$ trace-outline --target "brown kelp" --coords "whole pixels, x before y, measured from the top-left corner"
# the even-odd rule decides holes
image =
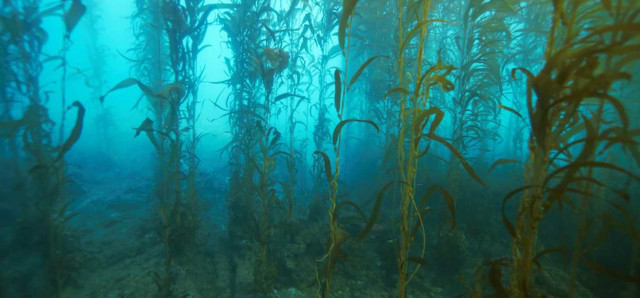
[[[223,149],[229,161],[229,182],[227,194],[228,226],[229,249],[227,255],[228,266],[232,269],[228,283],[231,295],[236,295],[236,270],[239,254],[238,248],[242,242],[253,238],[255,223],[252,219],[257,208],[253,200],[254,188],[250,187],[256,174],[256,167],[250,163],[250,153],[258,136],[256,124],[263,125],[262,117],[252,111],[256,109],[259,84],[257,76],[252,73],[254,62],[250,57],[259,57],[260,46],[258,42],[262,31],[259,23],[258,10],[259,6],[256,1],[236,1],[237,8],[224,12],[217,18],[228,37],[226,43],[233,56],[225,59],[226,70],[230,77],[225,83],[232,89],[225,106],[229,109],[228,120],[231,129],[232,141]]]
[[[399,124],[397,152],[400,177],[400,195],[399,212],[400,238],[396,245],[398,273],[397,296],[406,297],[409,282],[415,277],[419,269],[425,262],[426,235],[423,217],[430,211],[426,204],[433,191],[427,191],[421,200],[416,200],[416,192],[418,169],[418,159],[426,154],[431,147],[429,143],[423,150],[420,145],[423,140],[443,145],[457,158],[470,177],[482,184],[482,181],[454,146],[435,132],[444,118],[444,112],[430,101],[431,88],[437,86],[446,92],[454,90],[454,84],[447,78],[455,68],[450,65],[444,64],[439,54],[436,63],[428,67],[424,66],[425,44],[429,23],[449,21],[427,18],[431,5],[431,1],[405,7],[402,1],[398,1],[397,6],[399,13],[398,23],[399,49],[396,56],[398,76],[398,86],[388,91],[384,96],[396,101],[396,94],[399,98]],[[444,188],[436,186],[442,192],[455,221],[455,206],[450,195]],[[413,79],[407,77],[408,62],[413,61],[409,53],[415,53],[415,73]],[[423,240],[420,249],[414,252],[411,247],[419,231]],[[415,49],[408,49],[414,38],[418,38]],[[405,23],[414,24],[411,30],[405,31]]]
[[[312,67],[315,71],[310,75],[318,80],[316,82],[318,90],[317,100],[310,106],[309,115],[313,116],[315,110],[315,123],[313,131],[313,137],[314,151],[321,152],[325,152],[326,148],[326,142],[330,137],[328,111],[329,109],[326,100],[331,97],[332,86],[327,83],[331,81],[333,75],[328,69],[329,61],[339,55],[339,51],[330,51],[328,43],[331,39],[331,35],[338,25],[340,3],[337,1],[323,1],[322,13],[314,25],[316,33],[315,43],[320,49],[320,59],[316,60]],[[313,163],[311,167],[313,184],[311,192],[312,195],[309,216],[312,219],[319,219],[318,215],[323,213],[326,206],[324,200],[327,196],[328,185],[325,183],[326,177],[324,173],[325,164],[321,155],[313,154]]]
[[[512,12],[511,4],[507,1],[494,1],[489,2],[475,1],[463,1],[457,4],[460,9],[459,25],[454,27],[456,36],[451,39],[456,41],[455,53],[450,53],[454,59],[456,68],[454,76],[455,89],[452,93],[452,104],[449,110],[453,123],[452,145],[463,155],[467,154],[469,149],[488,145],[489,140],[498,138],[497,129],[497,114],[502,95],[502,71],[501,66],[506,59],[503,52],[510,37],[510,30],[504,22]],[[459,183],[457,171],[459,167],[455,156],[451,155],[449,162],[449,179],[452,186]]]
[[[290,93],[274,94],[281,87],[283,74],[289,66],[291,55],[284,47],[288,21],[267,2],[255,1],[237,1],[233,11],[226,12],[219,17],[222,27],[229,37],[227,44],[234,54],[233,61],[227,60],[227,69],[231,77],[227,82],[232,89],[226,105],[230,110],[228,114],[233,137],[223,150],[230,158],[231,177],[228,196],[229,224],[229,234],[232,248],[244,240],[251,240],[253,261],[252,271],[254,290],[263,295],[267,295],[275,288],[278,271],[275,260],[276,254],[272,247],[276,242],[274,236],[281,219],[277,212],[286,208],[276,190],[278,185],[275,174],[277,159],[285,157],[290,164],[295,156],[281,149],[282,133],[272,125],[273,107],[283,103],[286,98],[301,98],[298,94]],[[231,252],[229,259],[231,266],[235,266],[235,252]],[[230,287],[234,290],[235,275],[230,281]]]
[[[337,114],[338,122],[333,131],[331,139],[335,156],[333,163],[325,152],[315,151],[314,153],[322,157],[324,168],[324,175],[329,185],[329,205],[328,209],[329,221],[329,236],[325,255],[318,260],[322,265],[320,270],[315,273],[318,284],[317,296],[329,297],[331,293],[332,274],[338,261],[345,258],[341,247],[350,237],[349,233],[341,227],[339,220],[340,211],[342,206],[354,206],[359,210],[358,206],[354,203],[349,201],[338,202],[338,178],[340,174],[341,148],[343,143],[342,132],[347,124],[359,123],[366,124],[379,132],[379,126],[371,120],[357,119],[345,119],[345,107],[348,91],[371,62],[379,57],[370,58],[348,79],[350,62],[350,37],[353,29],[352,25],[355,7],[358,1],[343,1],[342,13],[338,28],[339,45],[345,58],[344,67],[344,72],[339,69],[334,69],[334,104]]]
[[[64,0],[45,6],[34,0],[3,1],[0,20],[0,166],[0,231],[14,232],[13,243],[0,236],[0,266],[8,266],[0,276],[0,296],[12,296],[27,288],[27,295],[208,296],[398,296],[540,297],[545,296],[635,296],[639,283],[640,222],[636,218],[640,160],[638,118],[639,27],[640,7],[632,0],[587,1],[583,0],[526,1],[515,0],[393,1],[321,0],[262,1],[136,0],[132,20],[134,47],[109,64],[104,62],[113,50],[88,40],[88,51],[75,57],[78,37],[108,36],[119,29],[112,14],[127,8],[92,10],[96,1]],[[81,98],[91,90],[106,108],[94,137],[86,129],[97,114]],[[78,259],[73,226],[99,232],[78,243],[97,257]],[[149,151],[110,157],[94,154],[106,141],[116,149],[140,148]],[[131,67],[131,78],[110,78],[112,86],[102,88],[100,76]],[[140,118],[131,124],[126,114],[116,115],[123,105],[134,106]],[[72,174],[83,181],[88,193],[72,196]],[[151,160],[150,168],[119,163],[138,157]],[[87,225],[76,217],[78,210],[92,210],[95,215]],[[131,139],[115,142],[109,139],[124,129]],[[134,97],[120,100],[124,88],[134,92]],[[73,274],[84,261],[88,270]],[[106,200],[104,213],[95,204]]]
[[[28,252],[36,251],[40,253],[44,267],[43,276],[34,276],[43,279],[26,295],[46,295],[59,296],[68,284],[78,265],[77,260],[78,254],[67,222],[77,214],[70,211],[70,207],[75,200],[66,193],[66,185],[70,182],[66,172],[64,157],[81,136],[85,112],[85,108],[79,101],[75,101],[69,108],[77,107],[76,121],[71,133],[65,140],[61,132],[58,146],[52,141],[51,136],[55,125],[46,106],[49,97],[39,82],[44,62],[62,61],[62,77],[60,97],[65,108],[66,62],[65,58],[66,46],[62,50],[62,55],[42,60],[43,56],[42,49],[49,35],[41,26],[42,18],[51,17],[62,11],[66,29],[63,39],[66,44],[70,44],[70,34],[84,13],[84,5],[79,1],[73,1],[72,5],[60,4],[41,11],[39,1],[18,1],[3,4],[2,28],[3,70],[3,96],[2,101],[10,116],[13,109],[8,106],[15,104],[25,107],[21,117],[2,119],[2,137],[9,140],[9,145],[16,158],[16,175],[24,180],[24,188],[20,189],[21,207],[19,221],[14,242],[17,250]],[[59,124],[60,130],[64,126],[65,110],[64,108]],[[17,149],[18,136],[22,143],[21,153]]]
[[[554,9],[551,18],[552,23],[545,52],[543,68],[536,75],[524,68],[517,68],[512,71],[515,79],[520,72],[525,75],[527,84],[526,99],[530,127],[529,152],[530,156],[526,166],[525,185],[510,192],[503,200],[503,220],[512,239],[512,270],[510,275],[509,296],[522,297],[537,295],[538,291],[534,282],[534,269],[539,251],[538,236],[539,225],[554,205],[572,204],[575,199],[586,200],[595,195],[588,190],[594,187],[605,187],[592,176],[595,170],[613,171],[629,176],[632,180],[640,181],[640,177],[617,165],[600,160],[599,156],[617,143],[632,152],[636,150],[634,136],[629,130],[629,121],[624,104],[615,94],[615,87],[618,82],[631,79],[628,67],[640,58],[633,54],[638,47],[637,35],[639,31],[637,16],[640,12],[638,6],[626,1],[617,1],[615,10],[610,2],[594,3],[582,1],[554,1]],[[505,204],[521,192],[519,208],[513,224],[505,213]],[[578,244],[574,257],[598,271],[599,267],[586,259]],[[625,210],[612,196],[604,200],[618,207],[617,211],[625,214]],[[613,194],[622,195],[622,199],[628,198],[623,191],[615,190]],[[603,113],[603,107],[611,108],[609,112]],[[594,100],[597,106],[596,110],[592,109]]]
[[[194,152],[201,137],[195,130],[195,123],[197,119],[198,89],[201,80],[197,62],[197,57],[202,48],[202,43],[207,27],[209,14],[218,7],[205,6],[203,1],[187,1],[183,4],[179,1],[138,1],[141,34],[146,34],[147,40],[142,41],[138,49],[142,53],[152,52],[157,59],[139,59],[138,74],[151,83],[148,85],[136,78],[126,79],[117,84],[100,98],[101,102],[111,92],[134,85],[138,87],[147,99],[154,115],[156,121],[146,118],[137,130],[135,136],[144,131],[156,150],[159,163],[155,193],[159,200],[158,212],[160,219],[159,235],[164,247],[164,264],[162,273],[156,273],[156,283],[161,294],[165,296],[173,295],[175,281],[170,273],[170,268],[184,252],[194,248],[196,232],[199,227],[199,203],[195,180],[198,158]],[[168,64],[162,58],[165,54],[168,58]],[[167,79],[171,83],[162,83]]]

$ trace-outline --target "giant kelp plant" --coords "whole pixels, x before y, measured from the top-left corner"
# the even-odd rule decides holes
[[[640,178],[639,124],[640,4],[633,0],[439,0],[360,1],[356,0],[136,0],[128,4],[78,0],[4,1],[0,15],[0,236],[0,289],[1,297],[214,297],[637,297],[640,285],[640,224],[637,219]],[[81,99],[97,98],[95,111]],[[99,124],[84,131],[84,123]]]
[[[617,3],[617,12],[611,5],[578,1],[556,1],[552,17],[552,24],[545,52],[545,65],[536,76],[524,68],[513,69],[514,78],[519,70],[527,75],[527,103],[531,133],[529,144],[530,156],[527,166],[526,185],[511,192],[505,197],[505,201],[523,191],[515,226],[504,217],[505,224],[513,240],[512,270],[509,291],[512,297],[527,297],[536,291],[532,276],[537,255],[538,225],[555,204],[569,203],[575,199],[587,200],[595,195],[588,191],[593,187],[603,187],[609,189],[612,194],[628,201],[629,195],[608,182],[595,179],[594,174],[597,169],[616,171],[640,181],[638,176],[624,168],[598,158],[614,145],[619,144],[631,150],[632,156],[637,157],[637,147],[628,146],[633,143],[633,132],[629,132],[629,119],[620,98],[612,93],[617,81],[629,79],[628,67],[640,57],[627,51],[638,48],[637,40],[632,33],[639,33],[638,27],[634,25],[640,9],[623,2]],[[605,270],[586,259],[581,248],[579,235],[573,257],[577,258],[596,269]],[[614,198],[606,198],[616,211],[626,215],[628,211]],[[605,113],[605,106],[610,106],[614,110]],[[534,105],[533,95],[534,91],[537,97]],[[585,33],[581,28],[590,28]]]
[[[12,257],[25,260],[34,254],[40,256],[38,262],[42,268],[33,270],[40,272],[24,294],[37,296],[49,293],[57,298],[69,284],[78,265],[78,253],[73,235],[68,226],[69,221],[77,214],[70,211],[70,205],[76,200],[68,193],[68,187],[72,182],[66,171],[65,155],[78,140],[82,132],[85,108],[78,100],[67,107],[66,96],[67,67],[66,52],[71,44],[70,34],[86,10],[85,6],[79,1],[73,1],[69,6],[65,3],[41,10],[39,1],[22,1],[14,3],[4,3],[2,20],[4,60],[3,101],[6,119],[2,122],[3,140],[15,161],[6,169],[18,177],[14,183],[19,183],[13,194],[2,199],[17,199],[15,210],[19,215],[13,235],[13,250],[21,253]],[[63,107],[59,124],[59,142],[55,142],[52,136],[55,125],[47,107],[51,98],[40,83],[45,61],[59,62],[62,73],[59,98]],[[41,25],[43,19],[61,13],[66,30],[62,38],[64,46],[59,55],[46,58],[42,50],[49,36]],[[64,126],[66,111],[73,108],[77,109],[75,124],[69,136],[65,138]],[[18,286],[13,291],[21,291]],[[27,275],[31,272],[20,272]]]
[[[138,59],[138,72],[149,84],[134,78],[125,79],[100,98],[102,102],[108,93],[129,86],[136,85],[146,96],[151,108],[155,121],[147,117],[136,130],[135,137],[144,132],[154,147],[158,156],[157,182],[153,193],[159,200],[159,206],[157,210],[161,220],[158,232],[164,247],[164,265],[161,273],[156,273],[156,283],[161,294],[165,296],[173,296],[175,280],[170,271],[177,258],[184,255],[187,250],[193,251],[200,222],[198,193],[196,187],[196,171],[198,163],[196,148],[201,136],[197,134],[195,124],[197,120],[198,90],[201,79],[198,67],[198,54],[202,49],[202,42],[207,30],[209,13],[221,7],[216,5],[205,5],[202,1],[138,1],[138,13],[135,18],[141,22],[139,36],[146,38],[138,47],[140,57],[150,55],[156,59]]]

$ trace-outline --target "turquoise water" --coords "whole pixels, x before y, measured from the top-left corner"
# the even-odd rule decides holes
[[[638,201],[640,174],[638,115],[640,6],[636,1],[520,1],[514,0],[392,1],[119,0],[3,1],[0,17],[0,245],[0,297],[637,297],[640,283]]]

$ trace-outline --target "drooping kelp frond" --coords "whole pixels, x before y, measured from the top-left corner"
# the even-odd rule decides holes
[[[554,10],[545,55],[545,65],[537,75],[523,68],[513,69],[514,79],[519,71],[527,77],[527,91],[526,98],[531,134],[529,143],[530,157],[527,166],[526,185],[511,192],[505,197],[503,205],[517,194],[523,192],[514,226],[503,211],[503,219],[508,231],[513,238],[510,296],[521,297],[534,294],[536,290],[532,277],[537,249],[538,225],[554,204],[568,203],[577,198],[585,199],[595,195],[588,190],[592,187],[601,187],[600,182],[593,178],[594,170],[599,169],[616,172],[628,176],[633,180],[640,181],[640,177],[618,165],[600,160],[600,156],[614,144],[619,144],[632,151],[637,151],[637,142],[633,133],[629,133],[630,126],[627,112],[622,100],[616,96],[618,82],[633,78],[628,67],[640,59],[636,53],[640,46],[640,41],[637,37],[640,32],[640,7],[633,3],[617,1],[615,10],[609,2],[565,1],[554,1]],[[575,258],[584,258],[581,252],[576,252]],[[621,194],[622,190],[615,190],[614,193]],[[613,138],[612,131],[617,132]]]
[[[66,152],[70,150],[73,145],[77,142],[80,137],[82,130],[84,121],[85,109],[83,105],[79,101],[75,101],[69,108],[76,107],[78,110],[75,124],[70,135],[62,145],[59,151],[59,153],[55,161],[60,161]]]
[[[158,91],[154,91],[150,86],[135,78],[127,78],[118,83],[99,98],[100,102],[103,103],[108,95],[115,91],[136,85],[143,93],[135,102],[134,106],[138,106],[140,101],[145,96],[149,105],[155,115],[160,119],[165,119],[162,129],[165,133],[166,136],[179,119],[173,117],[176,108],[184,97],[186,93],[184,82],[179,82],[171,83],[161,87]]]

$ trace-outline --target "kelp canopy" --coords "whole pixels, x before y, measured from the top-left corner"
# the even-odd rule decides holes
[[[640,2],[632,0],[451,0],[275,0],[138,0],[113,3],[95,0],[5,0],[0,11],[0,265],[0,297],[406,297],[637,297],[640,290],[640,211]]]

